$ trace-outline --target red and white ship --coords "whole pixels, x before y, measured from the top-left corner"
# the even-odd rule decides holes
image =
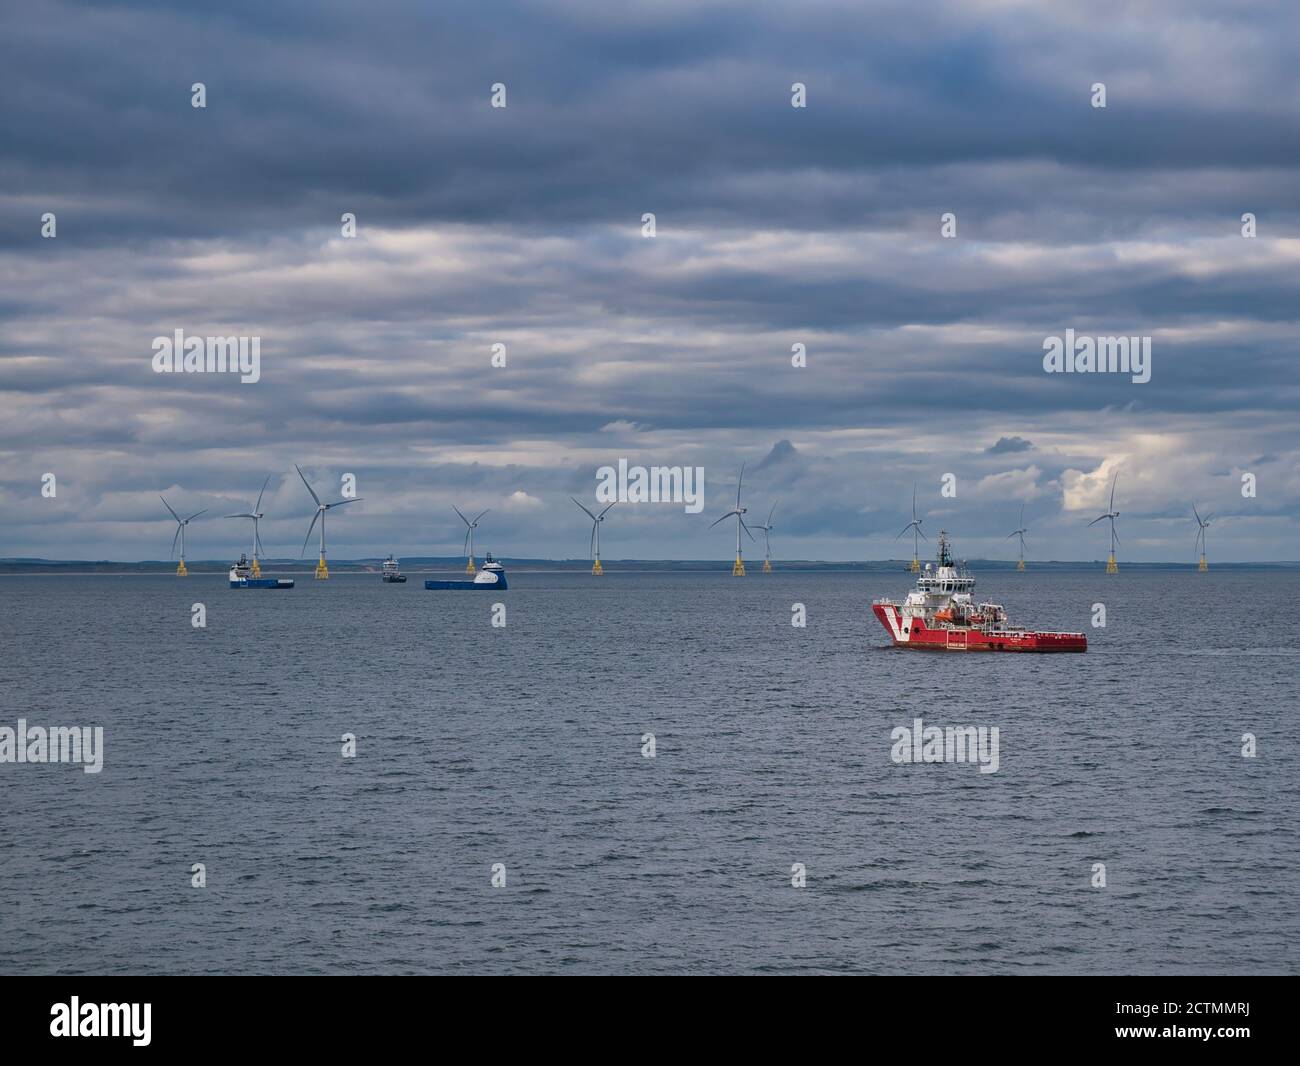
[[[889,599],[876,599],[873,604],[873,612],[889,632],[896,647],[960,651],[1084,652],[1088,649],[1086,635],[1080,632],[1050,632],[1025,630],[1008,625],[1006,612],[1001,604],[973,602],[974,577],[964,566],[954,567],[947,532],[939,533],[937,565],[926,564],[914,588],[900,606]]]

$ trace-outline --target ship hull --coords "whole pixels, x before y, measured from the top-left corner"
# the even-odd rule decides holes
[[[385,575],[382,579],[383,583],[406,583],[407,579],[406,575],[391,576]]]
[[[508,584],[503,576],[498,582],[485,582],[446,580],[426,580],[424,584],[425,590],[482,590],[486,591],[499,590],[505,590]]]
[[[1087,652],[1087,637],[1082,633],[1044,632],[1015,630],[989,630],[956,626],[930,628],[920,617],[905,621],[897,607],[891,604],[874,604],[872,610],[889,633],[895,647],[913,648],[922,650],[1050,653]]]
[[[239,580],[231,580],[228,585],[232,589],[268,589],[279,590],[292,589],[295,583],[293,579],[261,578],[251,578]]]

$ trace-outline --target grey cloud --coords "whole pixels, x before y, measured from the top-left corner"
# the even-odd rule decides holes
[[[590,491],[596,466],[622,454],[707,467],[711,500],[748,460],[756,508],[781,495],[782,551],[842,557],[890,554],[917,479],[928,508],[989,553],[1023,497],[1042,552],[1096,554],[1064,497],[1067,477],[1114,459],[1150,476],[1128,513],[1170,514],[1187,493],[1222,508],[1242,465],[1297,466],[1295,351],[1298,99],[1286,5],[1256,5],[1248,16],[1201,3],[1067,7],[728,4],[374,5],[236,2],[215,8],[162,4],[12,6],[0,19],[9,48],[0,88],[9,101],[0,168],[0,554],[137,555],[165,531],[145,508],[160,488],[202,505],[232,504],[276,470],[272,535],[291,543],[305,494],[283,475],[293,464],[364,478],[366,503],[330,530],[343,553],[457,547],[452,500],[497,506],[517,490],[544,501],[542,511],[492,514],[502,550],[529,555],[580,551],[565,496]],[[149,340],[177,328],[263,337],[262,383],[151,374]],[[1043,375],[1041,341],[1064,330],[1155,335],[1153,381]],[[615,553],[725,556],[727,546],[677,512],[627,509],[609,535]],[[1300,507],[1297,477],[1276,472],[1236,550],[1260,559],[1293,553],[1285,521]],[[987,489],[945,504],[934,488],[945,471]],[[32,487],[51,468],[67,488],[45,508]],[[210,525],[194,535],[229,551],[235,534]],[[1086,106],[1092,80],[1108,82],[1109,108]],[[338,215],[356,212],[362,237],[340,240]],[[38,238],[41,211],[58,211],[59,237]],[[510,107],[490,109],[488,86],[506,81]],[[788,106],[794,80],[810,86],[806,112]],[[958,214],[958,240],[939,238],[941,212]],[[1258,213],[1259,238],[1241,239],[1239,216]],[[188,106],[194,80],[208,84],[209,108]],[[639,237],[642,212],[657,213],[659,237]],[[508,344],[508,368],[488,366],[493,342]],[[794,341],[808,346],[808,367],[789,366]],[[1162,531],[1143,549],[1160,558]]]
[[[1032,443],[1018,436],[1002,436],[996,442],[985,450],[986,454],[996,455],[1029,451],[1034,447]]]

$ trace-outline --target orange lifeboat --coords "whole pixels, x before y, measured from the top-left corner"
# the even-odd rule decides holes
[[[937,610],[934,616],[936,621],[947,622],[951,622],[953,618],[953,614],[952,610],[948,608]]]

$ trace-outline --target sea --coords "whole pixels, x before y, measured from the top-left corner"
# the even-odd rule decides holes
[[[293,591],[228,590],[225,575],[0,576],[0,725],[103,727],[102,770],[72,764],[0,762],[0,972],[12,974],[715,974],[1227,974],[1300,972],[1300,707],[1300,571],[1055,569],[980,573],[976,597],[1004,603],[1014,623],[1087,633],[1086,655],[942,653],[893,649],[870,609],[873,597],[906,595],[913,577],[903,572],[751,572],[743,579],[719,572],[510,572],[508,592],[424,591],[422,573],[388,586],[375,574],[297,575]],[[898,762],[893,737],[920,719],[924,725],[998,728],[998,764]]]

